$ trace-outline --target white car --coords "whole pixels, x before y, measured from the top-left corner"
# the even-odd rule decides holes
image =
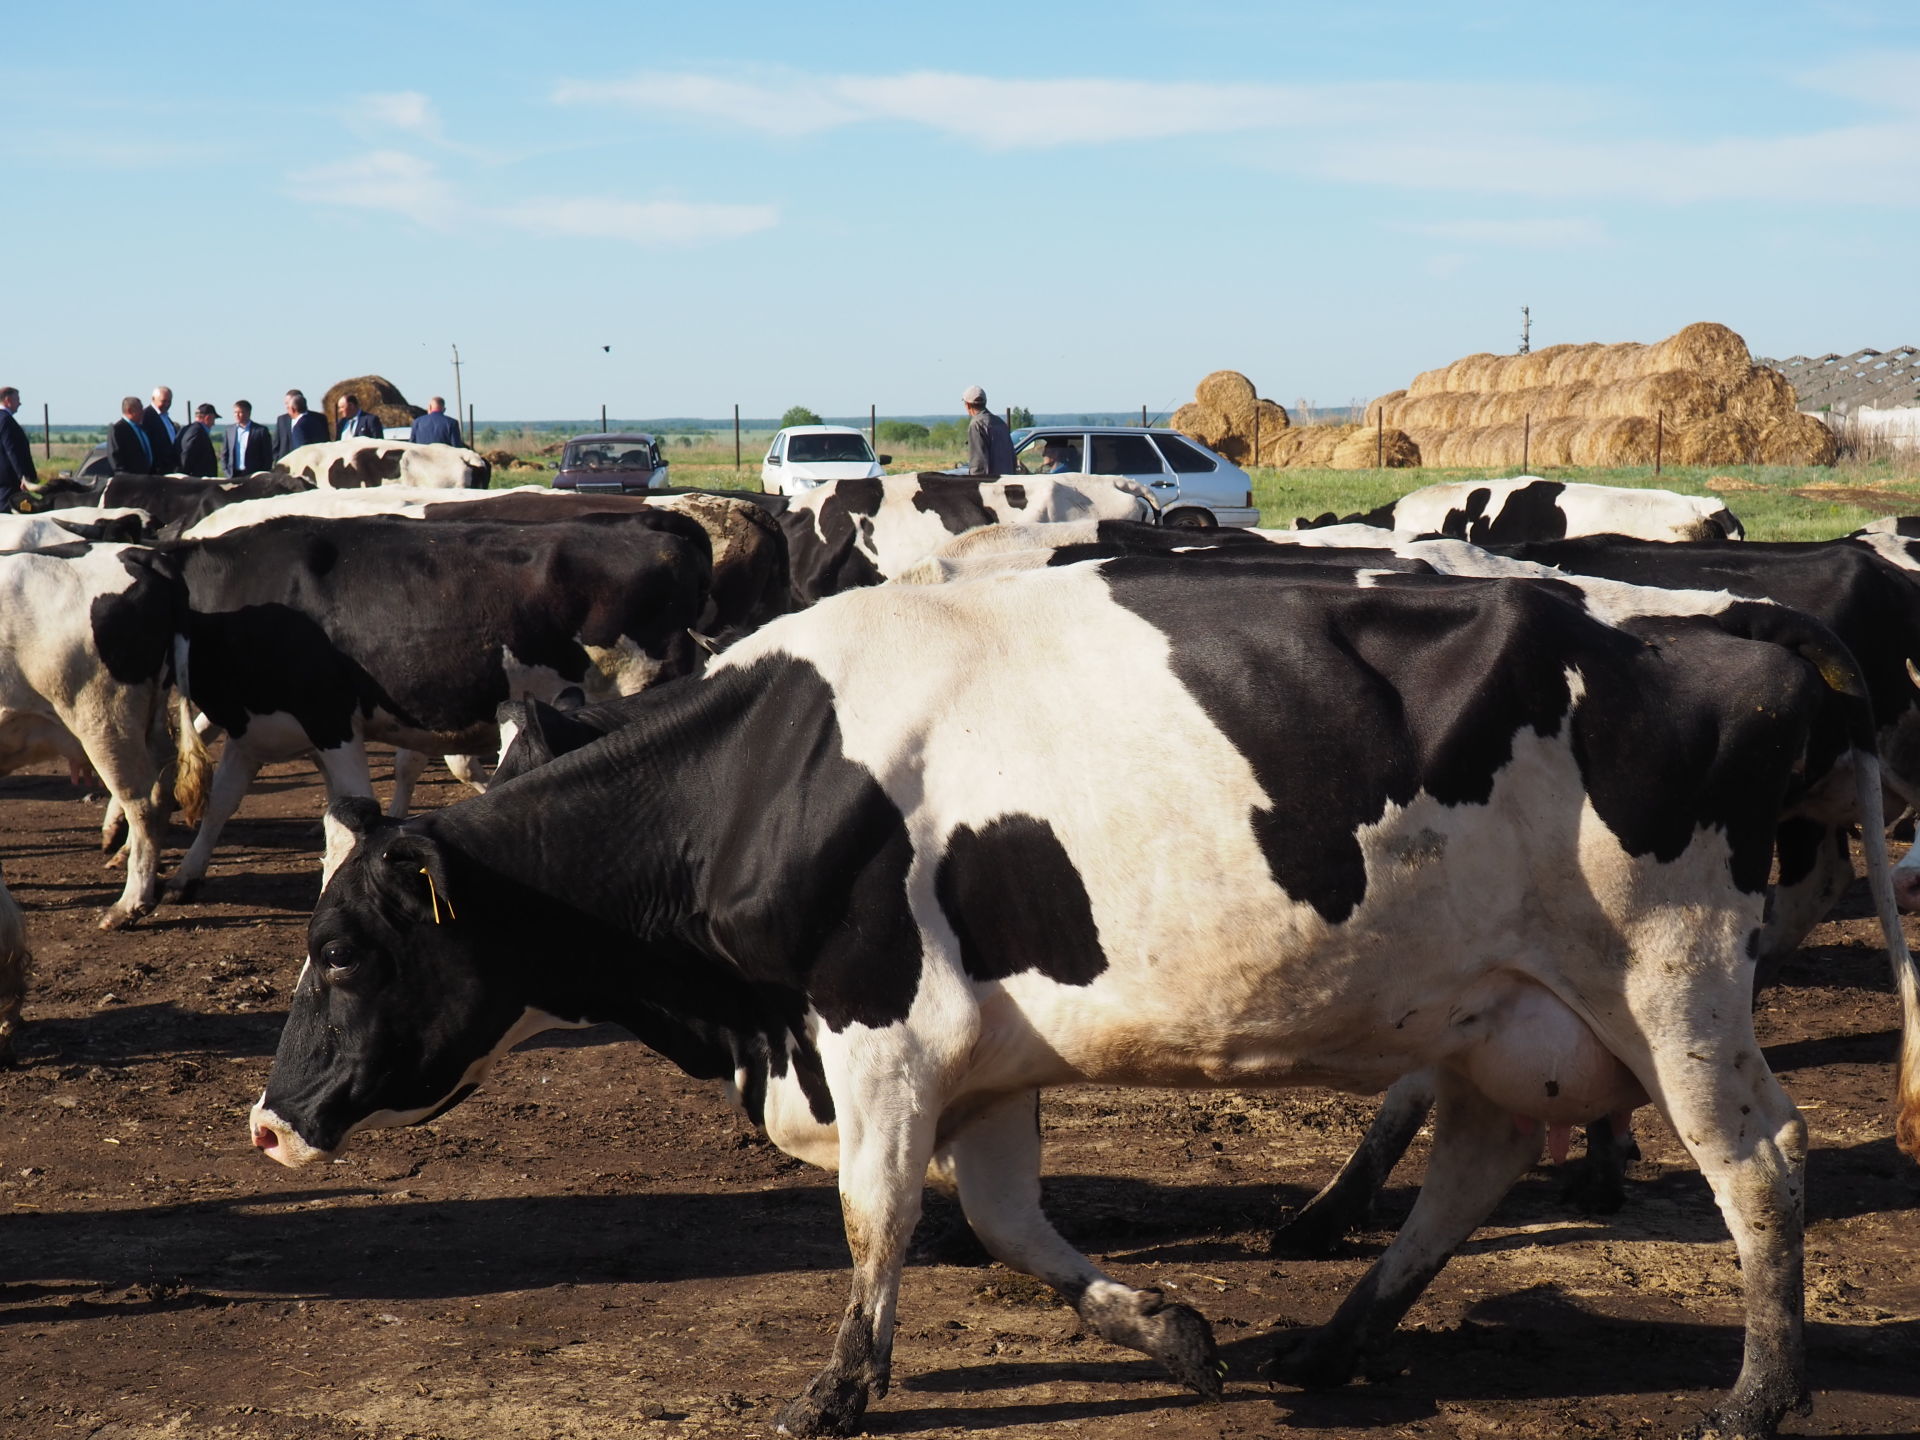
[[[1021,470],[1030,473],[1115,475],[1128,477],[1148,487],[1160,511],[1162,524],[1178,526],[1256,526],[1261,514],[1253,502],[1251,479],[1245,471],[1192,439],[1169,429],[1121,426],[1070,425],[1022,428],[1012,435]]]
[[[762,467],[762,492],[797,496],[830,481],[880,477],[892,456],[875,455],[864,432],[852,427],[828,425],[806,425],[784,428],[774,435]]]

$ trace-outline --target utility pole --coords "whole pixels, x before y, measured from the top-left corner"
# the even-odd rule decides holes
[[[1518,352],[1521,356],[1530,353],[1530,307],[1523,304],[1521,308],[1522,314],[1522,327]]]
[[[456,343],[452,347],[452,364],[455,378],[456,398],[456,419],[464,413],[464,407],[461,378],[461,368],[462,364]],[[473,438],[468,435],[469,445]]]

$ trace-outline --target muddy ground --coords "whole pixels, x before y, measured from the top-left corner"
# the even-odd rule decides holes
[[[50,771],[0,779],[0,858],[31,923],[39,958],[21,1069],[0,1075],[1,1436],[282,1440],[575,1440],[761,1433],[825,1355],[844,1298],[846,1258],[831,1181],[774,1151],[716,1095],[609,1030],[537,1038],[499,1069],[487,1090],[428,1127],[363,1136],[341,1161],[288,1173],[249,1149],[246,1108],[261,1089],[317,888],[319,787],[304,766],[274,768],[230,830],[200,905],[165,909],[132,933],[100,934],[93,919],[119,888],[94,849],[100,810]],[[915,1261],[905,1274],[893,1393],[868,1418],[881,1436],[1113,1437],[1674,1435],[1696,1420],[1739,1365],[1739,1272],[1707,1191],[1664,1126],[1645,1111],[1627,1208],[1606,1220],[1571,1211],[1545,1168],[1523,1182],[1411,1313],[1394,1354],[1395,1378],[1326,1395],[1271,1388],[1256,1378],[1271,1328],[1319,1322],[1383,1246],[1411,1203],[1421,1153],[1404,1162],[1372,1228],[1334,1259],[1275,1259],[1266,1249],[1271,1222],[1314,1190],[1365,1125],[1367,1102],[1329,1095],[1094,1090],[1048,1098],[1048,1205],[1068,1236],[1125,1279],[1158,1285],[1209,1315],[1232,1367],[1224,1404],[1204,1407],[1139,1358],[1089,1338],[1043,1290],[994,1266]],[[1888,1138],[1897,1008],[1858,894],[1762,1003],[1761,1037],[1812,1128],[1808,1253],[1809,1353],[1815,1408],[1788,1433],[1893,1437],[1920,1434],[1920,1175]],[[444,777],[423,787],[425,805],[458,798]]]

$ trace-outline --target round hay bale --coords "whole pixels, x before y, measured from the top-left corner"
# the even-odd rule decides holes
[[[1763,428],[1753,443],[1754,457],[1759,463],[1802,466],[1832,466],[1838,458],[1837,438],[1824,422],[1815,416],[1795,412]]]
[[[1726,326],[1710,322],[1697,322],[1646,349],[1642,368],[1644,373],[1676,369],[1695,371],[1709,381],[1730,389],[1746,379],[1752,369],[1752,358],[1744,339]]]
[[[1219,453],[1219,444],[1232,434],[1232,427],[1219,413],[1204,405],[1189,403],[1178,408],[1169,419],[1170,428],[1187,435]]]
[[[1412,468],[1420,465],[1420,450],[1405,432],[1397,429],[1378,430],[1373,427],[1360,427],[1338,442],[1327,461],[1330,468],[1338,470],[1358,470],[1380,468]]]
[[[1291,417],[1284,407],[1274,401],[1262,398],[1256,401],[1256,407],[1260,432],[1263,437],[1270,432],[1277,433],[1291,427]]]
[[[1753,427],[1743,420],[1725,413],[1708,417],[1677,432],[1669,432],[1665,447],[1666,456],[1671,463],[1686,465],[1752,464],[1756,437]]]
[[[351,392],[363,410],[375,415],[384,427],[410,426],[415,418],[425,413],[424,408],[410,405],[396,385],[378,374],[369,374],[338,382],[326,391],[321,411],[326,421],[330,438],[337,438],[338,419],[337,410],[340,397]]]
[[[1372,425],[1380,421],[1384,410],[1386,423],[1397,424],[1396,407],[1409,396],[1409,390],[1396,390],[1376,398],[1366,408],[1363,418],[1365,424]]]
[[[1784,374],[1770,367],[1751,366],[1747,375],[1727,392],[1724,407],[1727,413],[1737,416],[1763,430],[1797,413],[1798,400],[1792,384]]]
[[[1231,420],[1237,419],[1243,413],[1250,418],[1257,400],[1257,392],[1249,379],[1238,371],[1220,370],[1209,374],[1198,383],[1195,390],[1195,402]]]

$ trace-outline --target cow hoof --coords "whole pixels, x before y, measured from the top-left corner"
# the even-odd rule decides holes
[[[103,863],[103,868],[110,870],[124,869],[128,858],[128,849],[123,846],[109,855]]]
[[[865,1382],[831,1369],[817,1376],[808,1389],[785,1406],[778,1417],[777,1429],[781,1433],[799,1437],[828,1436],[844,1437],[858,1434],[868,1398]]]
[[[1176,1303],[1167,1305],[1147,1318],[1149,1353],[1163,1365],[1175,1379],[1210,1402],[1219,1402],[1226,1365],[1220,1356],[1208,1321],[1189,1306]]]
[[[1364,1216],[1356,1217],[1341,1213],[1336,1207],[1310,1203],[1274,1231],[1269,1244],[1269,1252],[1277,1255],[1316,1258],[1333,1255],[1342,1249],[1347,1234]]]
[[[1348,1384],[1354,1375],[1355,1357],[1352,1347],[1345,1342],[1332,1340],[1325,1328],[1304,1327],[1283,1333],[1276,1338],[1276,1349],[1263,1368],[1264,1378],[1310,1390],[1334,1389]]]
[[[200,878],[183,879],[168,880],[163,888],[163,899],[169,903],[188,903],[196,898],[202,883]]]
[[[1562,1168],[1564,1179],[1561,1195],[1563,1200],[1585,1215],[1611,1215],[1623,1208],[1626,1198],[1624,1178],[1617,1163],[1597,1163],[1592,1156],[1583,1160],[1570,1162]]]
[[[116,905],[104,913],[99,923],[99,929],[110,931],[131,928],[138,920],[152,911],[153,905],[139,905],[131,907],[124,907]]]

